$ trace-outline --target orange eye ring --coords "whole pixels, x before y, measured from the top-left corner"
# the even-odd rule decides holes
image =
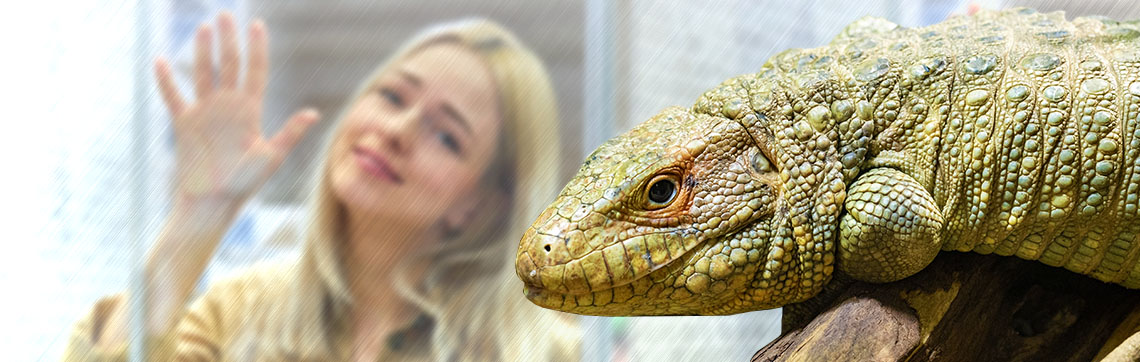
[[[669,205],[678,198],[680,185],[678,176],[671,174],[665,174],[654,177],[647,185],[645,191],[645,199],[647,202],[647,209],[652,210],[663,208]]]

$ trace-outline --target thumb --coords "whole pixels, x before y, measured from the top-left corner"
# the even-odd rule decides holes
[[[312,124],[316,123],[320,117],[319,112],[311,108],[307,108],[293,114],[282,129],[268,142],[278,151],[287,154],[303,137]]]

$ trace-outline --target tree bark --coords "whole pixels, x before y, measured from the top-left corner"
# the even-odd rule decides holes
[[[753,361],[929,361],[1086,361],[1098,359],[1131,335],[1140,325],[1140,291],[1106,283],[1062,269],[1016,258],[945,251],[925,270],[907,279],[885,284],[840,281],[838,286],[813,301],[785,309],[785,334],[754,354]]]

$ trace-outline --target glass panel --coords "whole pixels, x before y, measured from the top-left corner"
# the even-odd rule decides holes
[[[669,105],[690,106],[702,92],[733,76],[756,71],[770,56],[789,48],[823,46],[849,22],[870,14],[907,26],[924,26],[970,7],[960,0],[775,2],[771,1],[653,1],[405,0],[399,1],[141,0],[137,1],[54,4],[29,2],[0,26],[14,55],[7,57],[4,98],[10,102],[0,160],[9,170],[0,200],[9,242],[0,257],[0,290],[15,291],[0,319],[0,347],[16,360],[59,360],[70,341],[73,323],[86,315],[101,297],[130,290],[132,272],[141,273],[147,253],[172,213],[172,180],[179,171],[171,119],[157,88],[151,61],[159,55],[169,58],[176,85],[187,102],[194,101],[194,32],[225,8],[235,14],[243,57],[247,42],[245,29],[257,17],[269,27],[269,68],[260,126],[266,135],[277,134],[296,110],[312,106],[323,115],[255,195],[225,222],[231,222],[193,289],[193,299],[227,275],[241,275],[258,262],[300,259],[316,211],[309,204],[332,133],[354,107],[366,80],[407,41],[434,25],[475,17],[491,18],[513,33],[542,61],[556,97],[561,122],[540,135],[557,146],[556,159],[544,171],[556,175],[559,188],[574,175],[585,156],[602,142],[637,125]],[[673,317],[639,318],[565,317],[581,325],[582,360],[743,360],[778,335],[780,311],[770,310],[725,317]],[[993,1],[971,2],[979,7],[1031,6],[1046,11],[1065,9],[1068,17],[1099,14],[1127,20],[1140,16],[1140,7],[1121,2]],[[472,207],[474,216],[447,212],[467,204],[455,197],[447,208],[431,209],[430,232],[468,227],[466,220],[501,209]],[[521,229],[496,236],[475,258],[484,261],[496,256],[509,275]],[[400,212],[376,213],[376,221],[395,230],[430,224],[406,217],[420,202],[392,203]],[[511,275],[483,284],[513,293],[519,308],[535,308],[518,293],[518,279]],[[459,272],[431,280],[439,285],[467,275]],[[423,231],[413,240],[450,238]],[[534,207],[538,211],[555,197],[553,190]],[[341,206],[355,200],[338,195]],[[139,323],[127,331],[140,336]],[[529,336],[536,345],[546,336]],[[442,187],[428,196],[452,191]],[[407,167],[430,169],[421,162]],[[461,269],[477,275],[482,268]]]

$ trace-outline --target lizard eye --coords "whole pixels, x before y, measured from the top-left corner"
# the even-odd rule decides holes
[[[761,173],[771,172],[772,168],[771,164],[767,158],[763,153],[757,150],[753,154],[751,160],[751,166],[756,172]]]
[[[677,190],[677,186],[676,177],[672,175],[659,175],[650,182],[646,191],[646,195],[649,202],[649,209],[658,209],[666,206],[676,198]]]

